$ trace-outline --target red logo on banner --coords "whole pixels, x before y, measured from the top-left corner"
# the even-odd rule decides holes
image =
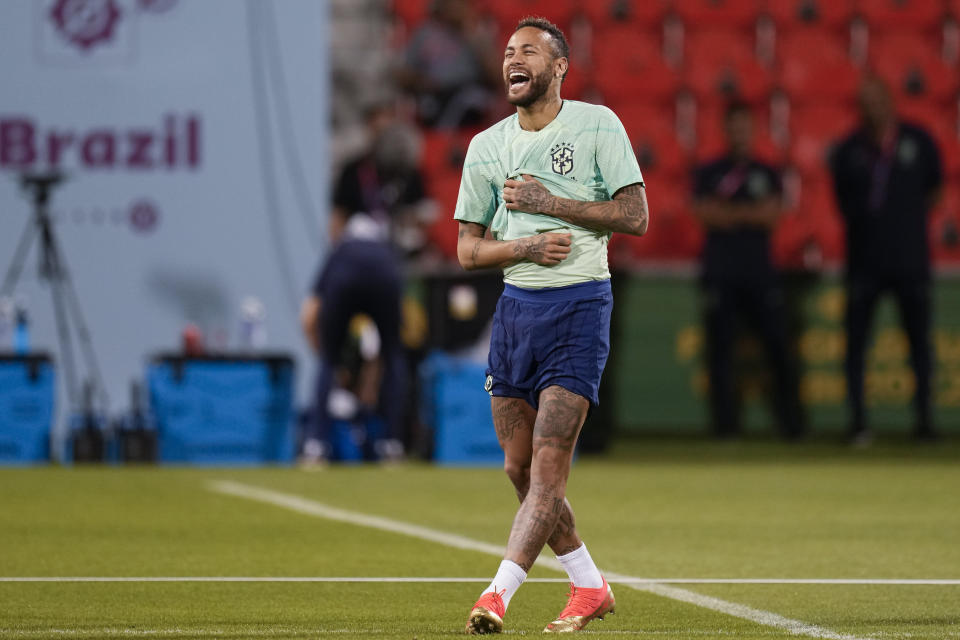
[[[113,36],[115,27],[120,18],[120,10],[113,0],[58,0],[49,14],[59,32],[69,41],[85,52],[102,41],[109,41]]]

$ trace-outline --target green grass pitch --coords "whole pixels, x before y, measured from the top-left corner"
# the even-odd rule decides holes
[[[395,467],[332,467],[312,472],[293,469],[61,468],[0,469],[0,638],[375,638],[420,639],[460,636],[468,609],[484,586],[483,582],[120,582],[10,581],[18,577],[346,577],[491,578],[499,560],[492,554],[334,520],[211,490],[211,483],[226,480],[496,545],[504,544],[516,501],[504,475],[498,469],[447,469],[412,463]],[[960,580],[960,450],[955,443],[935,447],[883,446],[861,453],[817,443],[793,447],[770,443],[715,444],[689,440],[647,440],[619,444],[609,458],[582,457],[575,465],[568,490],[582,534],[599,566],[609,572],[652,579],[859,579]],[[618,613],[591,624],[584,634],[603,637],[667,639],[813,637],[929,640],[960,638],[960,584],[739,584],[696,583],[673,586],[820,629],[805,635],[615,583]],[[566,584],[531,581],[515,597],[506,618],[507,635],[537,634],[564,605]],[[536,567],[530,578],[562,578],[550,568]]]

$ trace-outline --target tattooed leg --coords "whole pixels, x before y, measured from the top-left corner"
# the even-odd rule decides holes
[[[491,405],[495,429],[500,445],[504,452],[505,471],[515,488],[519,500],[522,504],[529,490],[533,443],[532,445],[533,431],[537,413],[526,401],[518,398],[491,397]],[[568,501],[564,498],[563,506],[556,526],[547,543],[556,555],[564,555],[579,548],[582,542],[576,531],[574,514]]]
[[[585,398],[557,386],[551,386],[541,392],[539,410],[536,414],[530,441],[531,457],[528,488],[515,518],[508,541],[506,557],[528,572],[546,542],[553,538],[560,548],[554,550],[563,554],[579,547],[579,540],[570,548],[576,535],[573,516],[565,497],[565,489],[575,444],[590,404]],[[570,516],[561,519],[566,511]]]

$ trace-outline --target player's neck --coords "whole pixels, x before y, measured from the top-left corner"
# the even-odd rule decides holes
[[[563,102],[558,93],[547,96],[546,93],[541,99],[526,107],[520,106],[517,107],[519,125],[523,130],[530,131],[539,131],[548,125],[556,118],[562,107]]]

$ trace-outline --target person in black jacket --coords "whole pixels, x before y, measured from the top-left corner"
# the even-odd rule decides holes
[[[724,119],[729,151],[718,159],[697,168],[694,178],[694,213],[706,229],[706,242],[702,257],[702,282],[706,305],[705,322],[713,432],[720,437],[734,436],[739,431],[733,366],[738,316],[743,315],[760,336],[773,373],[774,411],[782,436],[791,439],[801,437],[803,429],[797,396],[796,374],[789,352],[785,316],[785,300],[769,251],[770,235],[781,213],[782,187],[779,172],[751,155],[752,115],[748,104],[735,102],[728,106]]]
[[[854,444],[868,444],[872,438],[865,414],[864,395],[864,362],[871,322],[879,299],[886,292],[894,293],[910,345],[910,357],[916,380],[914,435],[920,439],[934,439],[936,435],[931,414],[931,383],[933,363],[930,339],[931,307],[931,270],[927,231],[928,217],[941,192],[942,174],[939,152],[931,136],[920,127],[903,121],[897,116],[888,87],[877,77],[868,77],[861,85],[859,97],[862,120],[858,128],[839,143],[831,157],[830,165],[837,202],[846,224],[847,262],[846,277],[847,297],[846,324],[847,340],[846,373],[851,416],[849,436]]]

